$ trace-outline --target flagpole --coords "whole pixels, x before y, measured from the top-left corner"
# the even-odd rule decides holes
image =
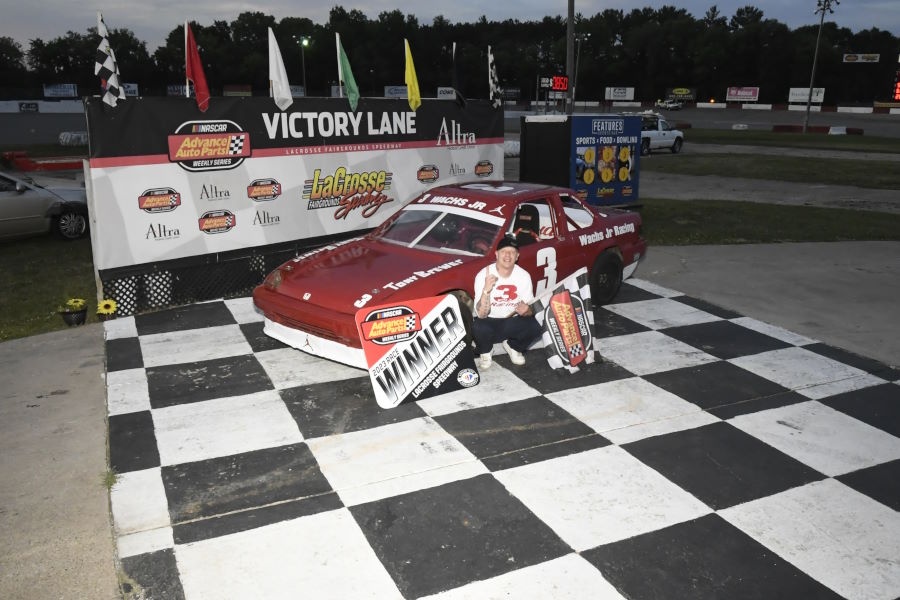
[[[339,97],[343,97],[343,89],[342,85],[343,77],[341,63],[340,50],[340,46],[339,33],[336,32],[336,50],[338,70],[338,79]]]
[[[187,76],[188,52],[188,37],[187,39],[188,31],[188,22],[189,21],[185,20],[184,30],[184,34],[185,42],[184,40],[185,56],[185,70],[186,74],[185,97],[189,99],[189,79]]]

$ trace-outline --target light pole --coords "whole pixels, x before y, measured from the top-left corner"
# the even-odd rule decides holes
[[[580,59],[580,50],[582,42],[590,38],[591,34],[589,33],[583,33],[581,34],[576,34],[575,38],[577,45],[574,79],[572,87],[572,100],[574,104],[576,96]]]
[[[309,37],[305,36],[301,36],[299,43],[301,52],[302,74],[302,79],[304,92],[304,96],[308,96],[306,84],[305,59],[305,49],[310,43]]]
[[[813,62],[807,103],[804,123],[802,132],[806,135],[807,131],[810,113],[811,98],[812,98],[815,73],[817,64],[817,58],[820,40],[821,36],[826,12],[833,13],[834,11],[832,7],[839,4],[839,0],[817,0],[817,7],[814,13],[821,13],[820,23],[817,36]]]

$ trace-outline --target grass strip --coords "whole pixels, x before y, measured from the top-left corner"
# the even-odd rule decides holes
[[[900,189],[900,163],[888,161],[870,161],[788,156],[741,154],[686,154],[675,157],[661,156],[642,157],[640,164],[642,170],[688,175],[710,175],[782,181],[840,185],[877,189]]]
[[[645,199],[641,210],[644,235],[650,245],[708,245],[758,243],[900,240],[900,215],[880,212],[815,207],[765,204],[740,201]]]
[[[790,133],[780,133],[759,129],[736,130],[724,129],[695,129],[691,128],[684,131],[686,143],[698,143],[770,146],[845,151],[900,153],[900,144],[896,138],[883,137],[867,135],[837,135]]]

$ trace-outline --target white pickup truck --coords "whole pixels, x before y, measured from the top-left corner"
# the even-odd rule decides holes
[[[666,119],[658,113],[651,111],[632,113],[642,117],[641,148],[641,155],[649,155],[653,150],[668,149],[673,153],[679,153],[684,143],[684,136],[683,132],[672,127]]]

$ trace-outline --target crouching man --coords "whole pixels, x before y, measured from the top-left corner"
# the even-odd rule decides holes
[[[525,362],[524,352],[541,334],[541,329],[528,303],[533,299],[533,286],[531,277],[527,271],[516,264],[519,254],[516,239],[507,235],[499,242],[496,254],[496,262],[484,268],[476,275],[474,284],[475,298],[475,318],[473,324],[473,335],[476,353],[480,355],[478,367],[482,370],[489,368],[492,362],[491,353],[494,344],[501,341],[513,364],[522,366]]]

